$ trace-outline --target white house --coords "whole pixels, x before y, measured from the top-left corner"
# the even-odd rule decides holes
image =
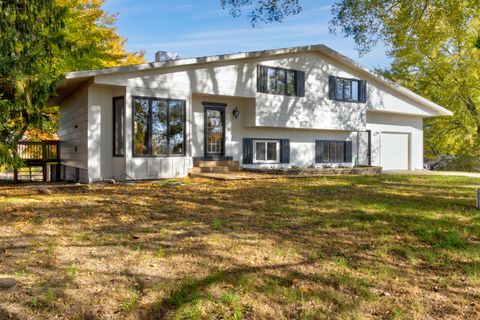
[[[363,67],[346,57],[323,45],[309,46],[185,59],[159,60],[151,63],[97,70],[73,72],[66,75],[66,85],[60,89],[53,103],[60,105],[60,149],[64,178],[90,182],[106,179],[152,179],[185,176],[196,160],[216,160],[220,159],[238,161],[242,167],[290,167],[374,165],[389,169],[414,170],[423,168],[423,121],[424,117],[452,115],[450,111]]]

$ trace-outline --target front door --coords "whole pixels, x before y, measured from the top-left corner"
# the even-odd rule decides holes
[[[225,156],[225,107],[211,106],[204,106],[205,132],[205,158],[215,159],[224,158]]]

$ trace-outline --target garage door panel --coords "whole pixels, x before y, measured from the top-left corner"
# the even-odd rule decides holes
[[[381,139],[381,165],[384,170],[409,170],[409,133],[392,133],[382,132]]]

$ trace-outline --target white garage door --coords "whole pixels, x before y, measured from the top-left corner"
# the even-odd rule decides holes
[[[408,133],[389,133],[383,132],[381,136],[381,148],[380,152],[381,156],[381,161],[380,165],[382,166],[384,170],[409,170],[409,137]]]

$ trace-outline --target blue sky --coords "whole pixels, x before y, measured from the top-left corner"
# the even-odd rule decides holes
[[[228,10],[223,10],[220,5],[220,0],[106,0],[105,11],[118,14],[117,26],[121,35],[128,38],[127,49],[131,51],[145,50],[147,61],[153,61],[155,51],[161,50],[177,52],[184,58],[219,54],[268,49],[323,43],[370,68],[387,66],[389,61],[382,46],[377,47],[367,55],[360,57],[355,50],[355,45],[352,39],[346,38],[341,35],[333,35],[329,33],[328,23],[331,18],[331,5],[334,0],[301,0],[303,11],[299,15],[289,17],[281,23],[264,25],[253,28],[246,17],[234,18],[230,16]]]

